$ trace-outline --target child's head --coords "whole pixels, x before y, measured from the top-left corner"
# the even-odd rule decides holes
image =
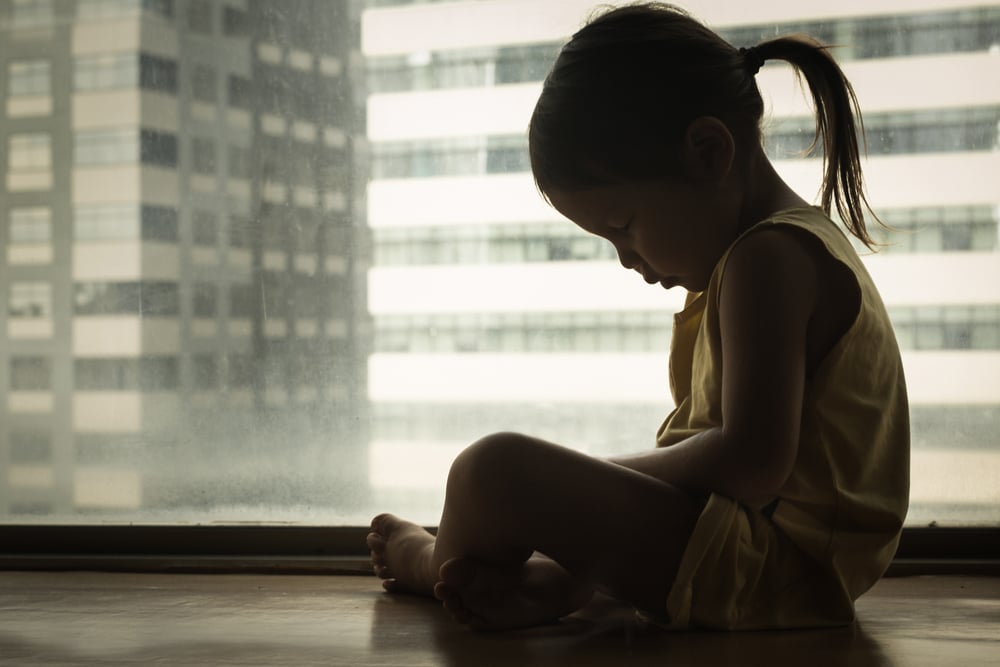
[[[760,126],[764,105],[754,77],[764,60],[781,59],[790,62],[807,81],[817,112],[817,138],[822,137],[826,167],[821,201],[828,213],[832,202],[852,233],[870,244],[862,212],[864,199],[853,110],[857,107],[850,85],[823,46],[807,37],[779,37],[749,49],[738,49],[680,9],[661,3],[640,3],[617,8],[599,15],[574,35],[561,52],[545,82],[529,126],[529,146],[532,169],[539,190],[548,197],[553,191],[572,192],[608,185],[668,178],[680,181],[687,179],[680,149],[692,121],[709,116],[722,122],[731,134],[735,150],[733,168],[740,174],[754,153],[761,151]]]

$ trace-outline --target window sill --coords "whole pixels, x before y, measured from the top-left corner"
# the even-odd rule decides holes
[[[106,571],[355,575],[370,574],[364,527],[264,526],[225,525],[175,526],[92,526],[0,525],[0,570],[83,570]],[[1000,575],[1000,527],[969,528],[906,528],[887,577],[937,574]]]

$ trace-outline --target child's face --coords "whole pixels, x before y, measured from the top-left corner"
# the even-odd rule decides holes
[[[616,184],[577,192],[554,191],[548,195],[555,208],[585,231],[604,238],[613,244],[624,268],[637,270],[649,284],[659,284],[666,289],[679,285],[694,293],[706,288],[716,263],[738,234],[738,205],[720,188],[698,186],[661,179],[637,183]]]

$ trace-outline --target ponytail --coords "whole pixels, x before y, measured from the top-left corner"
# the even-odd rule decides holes
[[[833,206],[849,231],[870,249],[879,245],[870,235],[866,227],[864,210],[868,211],[879,224],[883,224],[873,212],[866,197],[860,159],[859,134],[867,152],[863,122],[853,88],[841,69],[828,52],[828,47],[806,35],[790,35],[765,41],[750,50],[759,61],[776,59],[787,61],[793,66],[800,81],[804,78],[812,98],[816,114],[816,133],[806,155],[812,153],[822,137],[824,171],[821,192],[821,206],[829,216]]]

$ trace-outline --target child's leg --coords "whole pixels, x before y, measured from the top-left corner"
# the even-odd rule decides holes
[[[496,604],[476,593],[513,587],[512,594],[529,584],[551,596],[553,592],[586,600],[580,589],[598,586],[619,598],[643,608],[661,610],[702,504],[671,485],[623,467],[539,440],[515,434],[497,434],[480,440],[457,457],[449,474],[445,505],[436,540],[419,527],[389,516],[376,517],[369,541],[377,574],[390,580],[387,589],[431,594],[440,578],[461,584],[462,578],[471,579],[469,585],[439,585],[439,594],[480,619],[494,615],[497,625],[518,626],[517,605],[496,615]],[[534,608],[526,622],[538,622],[541,611]],[[549,557],[528,559],[536,551]]]

